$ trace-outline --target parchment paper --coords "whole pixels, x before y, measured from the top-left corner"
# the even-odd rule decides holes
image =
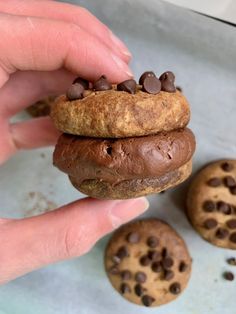
[[[169,69],[175,73],[177,82],[183,89],[192,106],[192,118],[190,126],[194,130],[197,140],[197,150],[194,160],[194,170],[198,169],[202,164],[213,159],[236,156],[235,134],[236,130],[236,115],[235,108],[236,90],[235,86],[236,76],[236,35],[235,28],[191,12],[157,0],[143,1],[139,0],[131,1],[86,0],[77,2],[89,9],[127,43],[134,56],[132,66],[137,78],[143,71],[150,69],[160,73]],[[137,306],[126,301],[112,288],[105,275],[103,267],[103,251],[108,237],[99,242],[90,253],[80,258],[56,264],[34,272],[16,280],[0,288],[0,314],[7,314],[125,314],[148,313],[171,314],[235,314],[235,282],[228,282],[222,279],[222,272],[229,268],[225,262],[226,257],[236,256],[236,252],[217,248],[203,241],[190,226],[183,212],[183,201],[187,182],[181,186],[162,195],[155,195],[149,198],[151,202],[151,208],[146,216],[154,216],[166,220],[184,237],[193,258],[193,272],[188,288],[176,301],[159,308],[150,309]],[[0,168],[0,203],[1,217],[22,217],[37,214],[82,197],[69,183],[67,177],[52,166],[51,159],[52,149],[43,149],[19,153]]]

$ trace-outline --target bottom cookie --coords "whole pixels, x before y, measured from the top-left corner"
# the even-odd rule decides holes
[[[167,224],[155,218],[136,221],[123,226],[114,233],[107,246],[105,253],[105,268],[110,281],[115,289],[128,300],[139,305],[150,306],[158,306],[170,302],[179,296],[186,287],[190,277],[191,271],[191,259],[186,246],[182,238]]]
[[[192,161],[190,161],[185,164],[177,169],[166,174],[158,178],[151,178],[130,180],[126,180],[114,185],[104,181],[94,180],[86,180],[81,183],[77,182],[76,178],[70,176],[69,178],[74,187],[81,192],[94,198],[103,199],[123,199],[134,198],[144,196],[150,194],[158,193],[171,187],[175,186],[179,184],[185,180],[190,176],[192,169]]]

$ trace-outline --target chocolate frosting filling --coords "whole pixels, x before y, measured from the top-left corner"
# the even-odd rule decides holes
[[[62,134],[59,139],[54,151],[53,160],[54,165],[64,172],[82,182],[89,179],[97,179],[114,184],[126,180],[159,177],[166,173],[177,169],[191,159],[195,149],[195,139],[191,130],[187,129],[177,130],[166,133],[141,137],[118,139],[105,139],[81,137],[67,134]]]

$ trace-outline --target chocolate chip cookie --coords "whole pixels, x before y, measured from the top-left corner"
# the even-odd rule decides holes
[[[54,104],[55,96],[50,96],[46,98],[38,101],[34,104],[25,109],[32,117],[36,117],[47,116],[50,114],[52,105]]]
[[[69,101],[66,95],[60,96],[56,101],[51,113],[51,116],[55,125],[60,131],[71,134],[91,137],[116,138],[134,137],[155,134],[164,131],[168,131],[180,128],[184,128],[188,123],[190,118],[190,111],[188,103],[183,94],[178,91],[171,93],[161,91],[158,95],[154,94],[149,94],[143,90],[138,84],[136,94],[131,94],[123,90],[117,90],[117,86],[113,85],[111,90],[99,91],[90,90],[85,92],[85,98]]]
[[[123,297],[132,302],[143,306],[152,307],[170,302],[179,296],[186,287],[190,277],[191,271],[191,259],[186,246],[182,238],[167,224],[162,221],[154,219],[141,220],[133,222],[123,226],[114,233],[107,246],[105,254],[105,268],[110,281],[113,286]]]
[[[211,163],[198,172],[194,178],[189,190],[187,200],[187,211],[189,219],[194,227],[204,239],[217,246],[232,249],[236,249],[236,160],[226,159]]]

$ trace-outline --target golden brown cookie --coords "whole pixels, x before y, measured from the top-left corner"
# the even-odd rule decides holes
[[[125,91],[117,91],[114,85],[112,90],[98,91],[86,90],[84,93],[85,98],[69,101],[65,95],[60,96],[56,101],[51,112],[51,116],[55,125],[60,131],[71,134],[92,137],[115,138],[132,137],[155,134],[164,131],[168,131],[185,127],[188,123],[190,118],[190,109],[187,101],[183,94],[178,91],[172,93],[162,91],[157,94],[150,94],[141,90],[141,86],[138,86],[136,94],[131,94]]]
[[[236,249],[236,160],[225,159],[211,163],[197,173],[193,180],[188,193],[187,202],[187,210],[188,216],[193,226],[204,239],[217,246],[232,249]]]
[[[105,254],[105,268],[110,281],[113,286],[123,297],[132,302],[141,305],[155,307],[170,302],[180,295],[186,287],[190,277],[191,271],[191,259],[186,246],[182,238],[167,224],[162,221],[155,219],[148,219],[132,222],[122,227],[114,233],[107,246]]]
[[[74,187],[81,192],[94,198],[103,199],[123,199],[134,198],[151,194],[158,193],[171,187],[173,187],[181,183],[187,179],[190,175],[192,171],[192,161],[189,161],[184,165],[175,170],[167,173],[159,177],[155,178],[134,179],[121,181],[116,184],[113,184],[105,181],[97,180],[85,180],[82,182],[74,177],[70,176],[70,180]]]
[[[31,116],[36,117],[47,116],[49,115],[51,110],[51,106],[53,105],[55,98],[55,96],[50,96],[46,98],[36,102],[36,103],[26,108],[26,110]]]

